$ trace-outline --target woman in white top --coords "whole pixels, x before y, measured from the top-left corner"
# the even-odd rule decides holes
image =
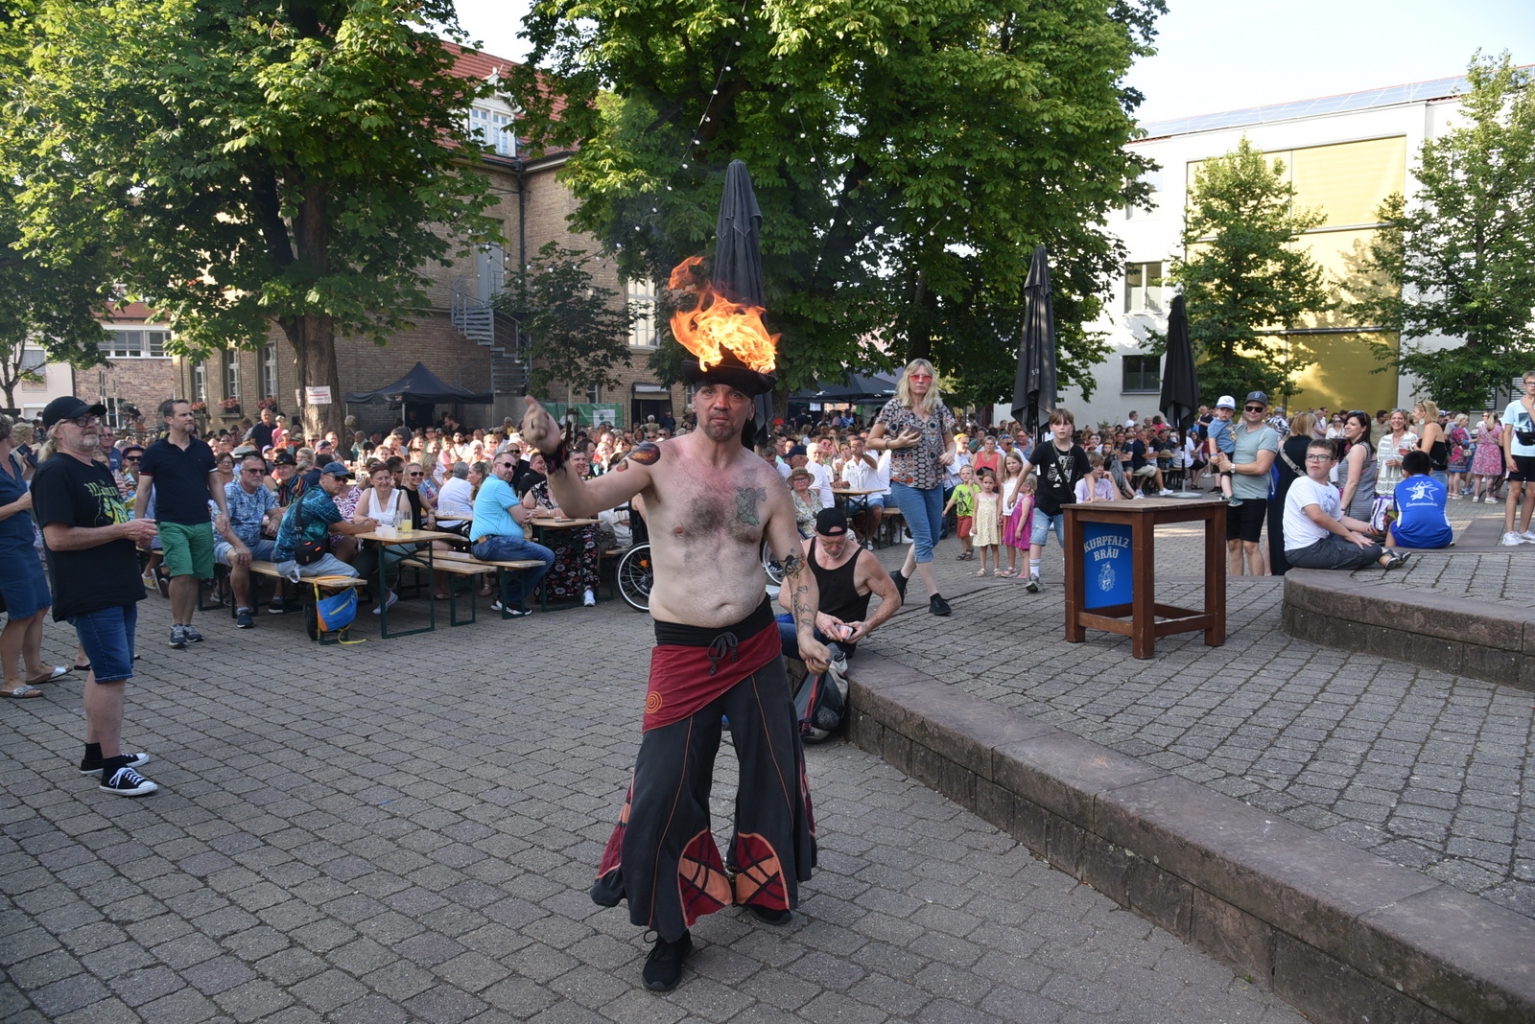
[[[1382,495],[1393,495],[1396,484],[1404,477],[1401,461],[1403,455],[1417,446],[1418,438],[1408,427],[1409,417],[1404,409],[1395,409],[1388,420],[1389,430],[1381,439],[1376,452],[1379,468],[1376,480],[1376,493]]]
[[[385,463],[370,469],[371,486],[363,491],[358,500],[353,515],[353,523],[359,523],[366,519],[375,520],[380,528],[398,528],[410,518],[410,507],[403,494],[395,485],[393,473]],[[374,557],[382,557],[387,585],[397,564],[414,551],[410,545],[369,545],[382,550],[373,552]],[[398,597],[390,588],[373,611],[376,615],[383,607],[392,606]],[[365,556],[360,558],[356,568],[367,579],[372,568]]]
[[[1535,543],[1535,531],[1531,530],[1532,515],[1535,511],[1535,369],[1525,373],[1522,378],[1525,394],[1509,403],[1503,415],[1502,447],[1507,471],[1508,489],[1505,510],[1505,533],[1500,543],[1506,547],[1521,543]],[[1515,520],[1521,489],[1524,497],[1522,510],[1519,514],[1522,524],[1516,533]]]

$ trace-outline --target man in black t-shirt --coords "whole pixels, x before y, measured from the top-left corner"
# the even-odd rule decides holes
[[[1065,542],[1063,504],[1075,501],[1075,484],[1086,476],[1088,469],[1086,452],[1072,440],[1075,429],[1073,414],[1064,407],[1051,411],[1049,422],[1052,438],[1050,442],[1036,446],[1024,466],[1024,474],[1038,470],[1030,549],[1029,578],[1024,582],[1028,591],[1036,593],[1040,590],[1039,573],[1043,548],[1053,527],[1059,544],[1064,548]]]
[[[134,770],[149,760],[147,753],[122,753],[121,731],[126,681],[132,677],[136,603],[145,597],[136,548],[155,538],[155,522],[130,518],[110,469],[93,459],[100,447],[100,418],[106,408],[69,396],[55,399],[44,410],[43,423],[56,447],[56,454],[40,464],[32,484],[33,509],[42,528],[53,585],[53,617],[71,622],[92,669],[86,680],[83,701],[87,724],[81,774],[99,775],[99,789],[116,795],[142,796],[159,788]]]
[[[264,407],[260,413],[260,421],[252,427],[250,438],[256,446],[258,453],[263,452],[273,444],[273,437],[275,429],[275,417],[273,411],[270,407]]]

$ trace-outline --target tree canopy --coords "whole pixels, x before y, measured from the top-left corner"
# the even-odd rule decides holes
[[[488,235],[486,181],[462,166],[480,150],[467,138],[466,108],[487,83],[453,76],[454,55],[434,34],[442,24],[455,34],[452,0],[396,5],[364,0],[117,0],[100,4],[22,0],[4,26],[6,61],[0,157],[12,174],[25,161],[31,164],[19,194],[23,250],[64,263],[97,246],[113,254],[110,272],[131,298],[142,299],[175,331],[174,349],[188,353],[262,344],[278,325],[297,352],[298,385],[328,385],[339,394],[334,344],[337,332],[384,342],[427,306],[427,268],[457,253],[456,243]],[[340,405],[306,409],[309,429],[340,429]]]
[[[1498,61],[1478,55],[1467,70],[1472,89],[1462,97],[1459,119],[1447,132],[1422,144],[1416,175],[1419,185],[1409,204],[1399,193],[1388,198],[1377,214],[1386,227],[1377,232],[1364,270],[1388,284],[1381,292],[1361,298],[1350,307],[1354,317],[1400,332],[1400,346],[1377,345],[1377,354],[1391,366],[1419,378],[1416,390],[1446,409],[1482,409],[1494,389],[1535,364],[1535,148],[1535,94],[1528,71],[1514,67],[1506,53]]]
[[[542,0],[524,22],[533,53],[510,82],[523,110],[518,132],[537,151],[571,150],[561,178],[575,193],[574,227],[593,233],[629,278],[662,281],[684,257],[712,253],[716,212],[728,161],[740,157],[750,169],[763,213],[762,242],[769,326],[781,334],[779,369],[786,391],[844,372],[929,356],[973,399],[991,400],[1010,393],[1024,282],[1034,245],[1047,244],[1053,260],[1062,385],[1092,386],[1091,368],[1107,348],[1086,330],[1124,253],[1101,226],[1110,210],[1146,200],[1142,159],[1126,151],[1140,97],[1122,80],[1136,57],[1147,53],[1162,0],[1084,0],[1047,4],[1027,0],[857,1],[591,0],[578,6]],[[675,372],[675,344],[668,339],[655,361],[662,372]]]
[[[1326,221],[1322,210],[1294,208],[1295,190],[1284,178],[1282,162],[1271,163],[1244,137],[1233,152],[1203,161],[1190,188],[1182,234],[1185,256],[1174,260],[1167,278],[1183,287],[1198,368],[1202,400],[1211,405],[1221,394],[1240,395],[1255,389],[1287,396],[1298,391],[1294,376],[1307,365],[1275,331],[1297,325],[1302,317],[1331,308],[1323,269],[1292,243],[1301,233]]]

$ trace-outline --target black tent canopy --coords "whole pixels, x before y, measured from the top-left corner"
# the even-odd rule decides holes
[[[849,374],[848,383],[819,381],[815,385],[795,392],[790,398],[795,401],[814,402],[828,402],[883,401],[895,396],[897,381],[877,375]]]
[[[345,401],[349,403],[367,404],[371,403],[474,404],[491,404],[494,396],[488,392],[476,392],[444,383],[419,361],[406,375],[389,385],[373,391],[346,393]]]

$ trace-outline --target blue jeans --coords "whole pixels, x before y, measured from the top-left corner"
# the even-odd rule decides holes
[[[791,613],[779,613],[776,617],[780,637],[782,652],[786,658],[800,659],[796,627]],[[823,644],[836,642],[824,635],[817,627],[814,631],[814,639]],[[841,648],[850,660],[855,653],[856,649],[841,644]]]
[[[906,526],[913,537],[916,563],[924,563],[933,561],[933,548],[941,533],[943,500],[942,488],[937,486],[926,489],[917,489],[904,484],[891,482],[891,495],[906,521]]]
[[[1031,545],[1043,547],[1047,544],[1049,534],[1053,528],[1059,544],[1064,550],[1065,545],[1064,532],[1064,513],[1052,517],[1037,507],[1033,510],[1031,526]]]
[[[132,678],[137,606],[131,603],[69,617],[68,621],[75,627],[80,644],[90,663],[97,683],[122,682]]]
[[[509,586],[504,598],[514,605],[520,605],[548,572],[555,559],[554,551],[544,546],[519,537],[505,536],[487,536],[473,543],[470,549],[475,558],[485,561],[542,560],[542,566],[521,571],[516,576],[517,588],[514,592]]]

